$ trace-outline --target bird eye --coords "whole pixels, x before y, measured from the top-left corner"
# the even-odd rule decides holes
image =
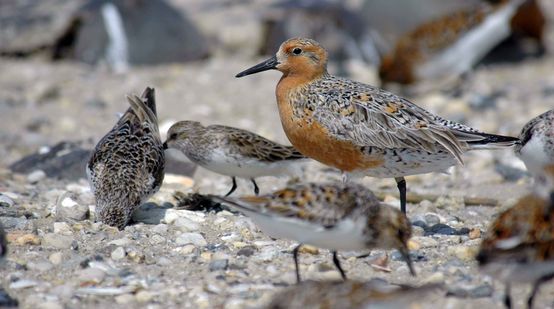
[[[302,53],[302,49],[297,47],[298,48],[294,48],[292,52],[294,53],[292,54],[298,55]]]

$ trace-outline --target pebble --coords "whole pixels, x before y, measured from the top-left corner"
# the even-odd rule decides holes
[[[481,237],[481,230],[478,228],[473,228],[469,231],[469,235],[468,235],[470,239],[476,239]]]
[[[39,245],[41,244],[41,240],[38,235],[32,234],[22,234],[22,235],[18,233],[9,233],[7,236],[9,242],[12,243],[12,242],[16,244],[21,246],[26,245]]]
[[[154,235],[150,237],[150,242],[153,244],[157,244],[164,243],[166,240],[167,239],[157,234]]]
[[[166,224],[158,224],[151,228],[153,233],[162,234],[166,234],[168,230],[168,225]]]
[[[198,231],[200,227],[199,224],[187,218],[183,217],[179,217],[174,221],[172,223],[177,229],[183,232],[191,232]]]
[[[64,306],[58,302],[54,301],[45,301],[47,302],[42,302],[38,304],[36,308],[39,309],[64,309]]]
[[[193,222],[198,223],[202,223],[206,220],[205,215],[204,213],[185,210],[168,209],[165,213],[164,217],[161,222],[168,224],[172,224],[179,218],[184,218],[188,219]]]
[[[132,244],[133,242],[133,241],[126,237],[122,237],[124,238],[117,239],[109,242],[108,245],[122,246],[126,246]]]
[[[145,303],[150,301],[154,298],[154,294],[150,292],[145,290],[140,290],[142,291],[137,292],[135,296],[136,301],[141,303]]]
[[[253,255],[256,251],[256,248],[252,246],[246,246],[238,250],[237,255],[238,256],[244,256],[249,257]]]
[[[464,261],[468,262],[473,260],[477,254],[478,248],[477,246],[455,246],[453,247],[449,247],[447,250],[447,254],[456,256],[458,258],[463,261]]]
[[[13,200],[8,196],[4,194],[0,194],[0,207],[11,207],[15,204]]]
[[[60,252],[55,252],[50,255],[48,259],[52,264],[57,265],[61,264],[63,260],[63,254]]]
[[[54,222],[53,225],[54,233],[59,234],[68,235],[72,235],[73,233],[73,232],[69,224],[65,222]]]
[[[35,271],[40,273],[49,271],[50,270],[54,267],[49,261],[38,261],[36,262],[30,262],[27,264],[27,268],[30,270]]]
[[[439,216],[435,214],[431,213],[427,213],[429,214],[425,214],[424,219],[425,217],[425,221],[428,226],[432,226],[440,223],[441,221]]]
[[[445,224],[439,223],[425,229],[425,233],[424,236],[429,236],[438,234],[443,235],[466,235],[470,232],[468,228],[455,229],[452,227]]]
[[[319,249],[316,247],[308,245],[302,245],[299,250],[299,253],[304,254],[310,254],[315,255],[319,254]]]
[[[493,287],[488,284],[484,284],[479,286],[470,288],[455,287],[448,290],[447,296],[451,296],[461,298],[480,298],[491,297],[494,291]]]
[[[46,178],[46,174],[44,171],[40,170],[35,170],[27,175],[27,181],[32,184],[37,183],[45,178]]]
[[[128,304],[134,301],[135,299],[135,297],[131,294],[123,294],[115,297],[115,299],[116,303],[121,304]]]
[[[71,248],[74,238],[71,236],[52,233],[49,233],[45,234],[42,240],[42,244],[47,247],[52,247],[60,249],[66,249]]]
[[[216,260],[212,260],[209,264],[209,271],[227,270],[229,263],[228,259],[218,259]]]
[[[143,263],[145,260],[145,255],[141,252],[137,250],[133,249],[128,251],[127,256],[129,259],[136,263]]]
[[[440,283],[444,282],[445,278],[444,274],[441,272],[437,272],[432,274],[431,275],[423,280],[424,285],[425,284],[432,283]]]
[[[201,234],[197,233],[182,233],[177,237],[175,241],[177,245],[181,245],[192,244],[198,247],[202,247],[207,245],[207,241],[205,239]]]
[[[106,277],[106,273],[102,270],[98,268],[85,268],[87,269],[83,269],[78,272],[78,279],[81,283],[81,287],[84,284],[90,285],[91,284],[98,284],[102,282],[105,278]]]
[[[182,247],[178,248],[178,252],[183,255],[188,255],[192,253],[196,250],[196,246],[195,246],[191,244],[188,244]]]
[[[56,218],[59,220],[68,221],[81,221],[87,219],[89,215],[89,207],[78,203],[71,197],[69,192],[64,192],[59,196],[56,206]]]
[[[114,260],[118,260],[123,259],[126,255],[126,253],[123,247],[117,247],[116,249],[111,252],[111,258]]]
[[[10,289],[16,290],[20,289],[24,289],[37,286],[39,284],[37,281],[28,279],[22,279],[11,283],[9,286]]]

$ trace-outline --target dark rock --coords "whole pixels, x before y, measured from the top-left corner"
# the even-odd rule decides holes
[[[246,246],[237,251],[237,256],[244,256],[249,257],[255,254],[256,250],[256,248],[252,246]]]
[[[480,298],[491,297],[494,291],[494,289],[489,284],[485,284],[479,286],[467,289],[458,287],[455,287],[448,290],[447,295],[448,296],[462,298]]]
[[[228,259],[218,259],[220,260],[215,260],[210,262],[209,265],[209,271],[227,270],[229,263]]]
[[[48,152],[43,154],[39,153],[35,153],[25,157],[11,164],[9,167],[13,172],[27,174],[36,170],[41,170],[45,172],[48,177],[61,179],[76,180],[86,177],[85,172],[86,164],[90,155],[91,151],[81,148],[80,143],[72,142],[60,142],[52,147]]]
[[[429,227],[425,228],[424,236],[429,236],[438,234],[445,235],[466,235],[469,233],[469,229],[465,227],[457,230],[445,224],[440,223]]]
[[[428,258],[422,253],[418,251],[411,251],[410,253],[410,257],[413,262],[423,262],[428,261]],[[405,261],[403,256],[402,255],[399,251],[395,250],[391,255],[391,259],[394,261]]]
[[[0,307],[3,308],[18,307],[18,300],[11,297],[4,289],[0,287]]]

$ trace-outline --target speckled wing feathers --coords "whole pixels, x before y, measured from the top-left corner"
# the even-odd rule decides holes
[[[312,93],[325,93],[316,99],[310,97],[307,102],[321,102],[314,107],[312,106],[314,118],[325,127],[337,138],[350,140],[361,146],[373,146],[381,148],[402,148],[421,149],[431,152],[436,152],[444,147],[462,163],[461,155],[468,147],[467,142],[484,139],[476,131],[468,127],[454,124],[432,114],[412,103],[395,95],[371,86],[332,76],[326,76],[319,81],[314,82],[303,91],[307,96],[317,96]],[[338,85],[343,88],[341,92],[332,89]]]
[[[292,146],[285,146],[272,141],[254,133],[244,130],[236,128],[218,125],[213,125],[208,127],[208,129],[214,129],[225,133],[224,138],[231,144],[231,148],[238,152],[245,157],[253,157],[264,162],[275,162],[285,160],[290,160],[305,159],[306,157],[301,154]]]

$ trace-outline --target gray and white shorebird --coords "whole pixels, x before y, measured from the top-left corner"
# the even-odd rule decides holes
[[[128,102],[131,106],[123,115],[112,129],[99,142],[96,146],[87,165],[87,175],[96,200],[96,212],[97,218],[104,223],[122,229],[127,225],[134,210],[142,203],[159,190],[164,178],[165,157],[159,132],[156,112],[155,93],[153,88],[146,88],[141,97],[133,95],[127,97]]]
[[[534,192],[521,198],[514,206],[499,214],[485,235],[481,244],[480,250],[476,258],[481,269],[493,277],[504,282],[506,290],[504,300],[506,307],[511,308],[512,304],[510,290],[512,283],[532,283],[532,289],[527,300],[528,308],[532,308],[535,296],[542,284],[554,278],[554,164],[545,166],[538,174],[534,186]]]
[[[520,141],[516,145],[514,149],[516,154],[525,164],[530,173],[534,175],[541,173],[545,165],[554,164],[554,109],[542,114],[534,118],[525,125],[522,130],[519,137]]]
[[[406,261],[411,274],[415,276],[415,272],[408,252],[408,241],[411,236],[411,226],[409,221],[403,213],[391,206],[381,204],[375,195],[368,189],[360,185],[352,183],[339,183],[321,184],[312,183],[294,185],[267,195],[236,198],[209,196],[214,200],[222,203],[241,212],[252,219],[264,233],[273,238],[282,238],[299,242],[293,251],[297,279],[300,283],[300,275],[298,265],[298,251],[303,244],[331,250],[333,254],[333,261],[343,279],[347,279],[337,256],[337,251],[341,250],[348,251],[372,249],[397,249]]]
[[[422,299],[435,292],[440,293],[444,286],[438,284],[428,284],[417,287],[393,285],[378,279],[365,282],[361,282],[349,280],[345,281],[305,281],[297,285],[292,286],[281,291],[275,294],[270,302],[264,309],[316,309],[339,308],[359,309],[374,308],[413,308],[412,305],[416,305]]]
[[[199,121],[179,121],[171,126],[167,133],[167,138],[164,144],[164,149],[173,148],[180,150],[193,162],[213,172],[232,177],[232,189],[225,195],[227,196],[234,192],[237,187],[236,177],[250,179],[254,186],[254,191],[256,195],[260,192],[255,178],[265,176],[297,175],[301,169],[301,165],[308,159],[297,151],[294,147],[279,144],[247,130],[220,125],[203,126]]]
[[[327,71],[327,52],[317,41],[304,38],[294,38],[283,42],[275,56],[236,75],[240,77],[268,70],[280,70],[283,74],[276,87],[277,102],[283,128],[292,145],[304,155],[325,164],[339,169],[347,175],[386,178],[395,178],[400,193],[401,211],[406,212],[406,186],[404,176],[434,172],[443,172],[453,165],[463,164],[462,153],[474,149],[513,146],[517,138],[484,133],[465,125],[453,122],[433,114],[404,98],[370,85],[331,75]]]

